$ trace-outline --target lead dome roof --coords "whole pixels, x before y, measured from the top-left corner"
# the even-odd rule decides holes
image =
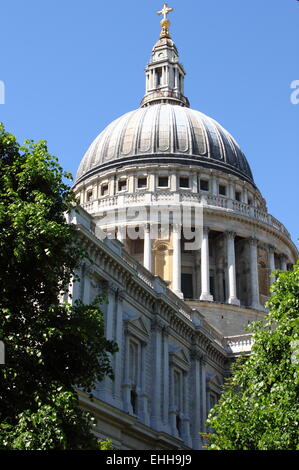
[[[130,165],[175,163],[185,165],[194,165],[218,170],[235,175],[254,184],[252,173],[246,158],[239,146],[229,132],[213,119],[198,111],[182,106],[164,103],[160,103],[132,111],[120,117],[107,126],[93,141],[82,160],[77,173],[76,179],[77,183],[106,169]]]

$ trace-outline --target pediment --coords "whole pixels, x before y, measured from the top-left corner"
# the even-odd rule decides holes
[[[142,316],[143,315],[137,314],[138,315],[130,314],[126,314],[124,318],[127,324],[127,327],[130,333],[144,340],[148,338],[150,333],[145,321]]]
[[[170,345],[169,350],[170,355],[172,358],[173,362],[177,364],[180,367],[185,368],[189,368],[190,364],[190,360],[188,355],[184,349],[185,348],[179,347],[181,346]]]

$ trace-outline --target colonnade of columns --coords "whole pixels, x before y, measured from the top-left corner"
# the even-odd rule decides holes
[[[224,232],[225,238],[225,246],[227,265],[227,278],[228,284],[227,288],[228,294],[227,299],[227,303],[234,305],[241,305],[237,295],[236,268],[236,262],[235,243],[236,233],[228,231]],[[204,227],[203,229],[200,253],[201,269],[201,289],[200,300],[205,301],[214,301],[210,286],[210,265],[209,242],[209,227]],[[181,287],[181,267],[182,263],[181,256],[181,225],[174,225],[172,228],[172,291],[181,298],[183,298]],[[255,238],[248,238],[249,248],[250,281],[251,299],[251,308],[260,309],[260,302],[258,260],[258,240]],[[144,244],[143,265],[151,272],[153,268],[152,255],[152,243],[150,225],[147,223],[144,227]],[[268,268],[270,273],[275,270],[274,246],[269,245],[268,250]],[[287,270],[287,258],[283,253],[280,257],[280,266],[281,270]],[[271,277],[270,284],[276,279]]]

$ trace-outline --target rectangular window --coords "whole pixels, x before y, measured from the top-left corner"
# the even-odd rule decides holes
[[[91,190],[87,192],[87,202],[91,201],[93,198],[93,191]]]
[[[108,184],[103,184],[101,187],[101,196],[109,195],[108,194]]]
[[[235,194],[235,198],[237,201],[241,201],[241,192],[240,191],[236,191]]]
[[[144,188],[148,187],[147,186],[147,178],[145,177],[141,177],[139,178],[138,179],[138,187],[139,189]]]
[[[187,177],[180,177],[179,181],[180,187],[181,188],[189,188],[189,178]]]
[[[174,373],[174,404],[177,410],[179,411],[181,406],[181,386],[182,388],[181,379],[181,373],[175,370]]]
[[[136,386],[138,381],[138,346],[135,342],[131,341],[130,340],[129,349],[129,377],[131,384]]]
[[[125,191],[127,187],[127,181],[125,180],[120,180],[118,183],[118,191]]]
[[[169,179],[166,175],[166,177],[159,176],[158,179],[158,187],[168,187],[169,185]]]
[[[224,185],[219,185],[219,195],[227,196],[226,195],[226,186]]]
[[[200,190],[205,191],[209,191],[209,181],[207,180],[200,180]]]
[[[182,273],[181,276],[181,288],[185,299],[193,299],[193,278],[191,273]]]

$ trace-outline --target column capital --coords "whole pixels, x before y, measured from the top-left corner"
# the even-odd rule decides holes
[[[226,231],[225,234],[226,238],[230,240],[234,240],[236,236],[236,232],[232,231]]]
[[[119,289],[114,283],[107,281],[107,293],[114,294],[118,293],[118,289]]]
[[[159,319],[158,318],[154,318],[151,323],[151,330],[153,331],[162,332],[165,326],[163,322]]]
[[[268,249],[269,253],[274,253],[275,251],[275,247],[273,245],[269,244],[268,245]]]
[[[116,293],[117,295],[119,300],[121,301],[125,300],[127,294],[125,289],[117,288],[116,289]]]
[[[166,325],[164,325],[163,328],[163,333],[165,336],[169,336],[170,334],[170,327]]]
[[[283,261],[287,262],[288,258],[288,256],[284,253],[282,253],[278,256],[280,256],[280,260]]]
[[[253,246],[257,246],[258,242],[258,239],[254,237],[249,237],[248,240],[250,245]]]
[[[92,264],[85,263],[84,266],[84,273],[90,278],[92,278],[95,273],[95,270]]]
[[[206,357],[206,355],[204,353],[197,349],[193,349],[190,354],[190,356],[192,360],[196,360],[200,361],[205,359]]]

